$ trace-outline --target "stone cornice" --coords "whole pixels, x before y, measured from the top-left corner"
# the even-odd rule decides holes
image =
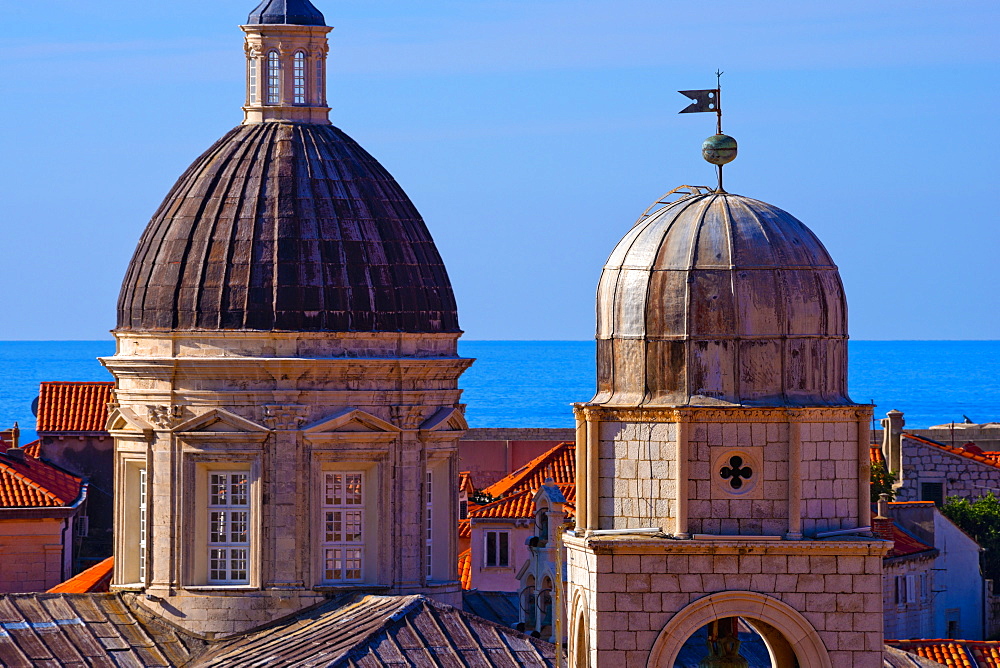
[[[682,422],[695,423],[782,423],[794,421],[805,422],[853,422],[871,415],[872,407],[865,405],[802,407],[648,407],[613,407],[580,403],[574,405],[574,413],[579,419],[615,422],[676,423]]]
[[[592,551],[598,554],[649,554],[724,555],[764,554],[773,555],[799,555],[806,553],[811,556],[853,554],[859,556],[872,556],[883,557],[891,548],[891,542],[879,540],[756,540],[751,536],[709,540],[680,540],[665,538],[653,538],[638,536],[602,536],[580,537],[566,534],[563,540],[567,546]]]

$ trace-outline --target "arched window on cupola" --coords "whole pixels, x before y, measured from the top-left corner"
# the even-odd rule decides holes
[[[314,96],[317,105],[321,105],[325,104],[324,89],[325,91],[325,81],[324,60],[322,56],[317,56],[316,61],[316,86]]]
[[[277,51],[270,51],[267,55],[266,90],[265,103],[271,105],[279,104],[281,100],[280,87],[280,74],[281,68],[279,55]]]
[[[294,54],[293,61],[293,78],[294,104],[299,105],[303,105],[307,103],[306,80],[306,53],[303,51],[299,51]]]

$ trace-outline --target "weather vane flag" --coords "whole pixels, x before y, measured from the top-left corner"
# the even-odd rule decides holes
[[[701,149],[705,160],[717,166],[718,180],[717,192],[725,192],[723,188],[722,167],[736,158],[737,152],[737,143],[735,139],[722,133],[721,78],[723,72],[717,71],[717,88],[713,89],[680,91],[678,92],[694,101],[678,113],[716,112],[717,116],[717,133],[705,140]]]

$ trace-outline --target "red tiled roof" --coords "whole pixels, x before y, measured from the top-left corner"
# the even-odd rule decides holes
[[[469,495],[475,494],[476,490],[471,478],[471,471],[459,472],[459,477],[458,488],[460,492],[464,492]]]
[[[534,491],[541,487],[549,477],[557,484],[575,483],[575,443],[567,442],[560,444],[526,464],[518,470],[483,490],[494,497],[499,497],[520,492],[526,490]]]
[[[892,538],[894,542],[894,546],[886,556],[889,557],[908,556],[924,552],[935,551],[934,547],[923,542],[912,536],[897,525],[892,525]]]
[[[66,581],[50,589],[45,593],[65,593],[76,594],[108,592],[113,572],[114,558],[110,557],[87,569]]]
[[[458,524],[458,538],[471,538],[471,523],[469,519],[460,520]]]
[[[36,440],[21,447],[27,455],[36,459],[40,458],[41,452],[41,440]]]
[[[919,640],[886,640],[886,644],[937,662],[948,667],[975,668],[1000,668],[1000,641],[976,641],[941,639],[921,639]]]
[[[884,455],[882,451],[881,446],[877,445],[871,445],[870,450],[870,462],[874,464],[878,463],[885,464]]]
[[[41,382],[40,387],[36,432],[64,431],[85,432],[104,431],[108,413],[107,405],[113,401],[114,382]]]
[[[458,559],[458,568],[462,589],[467,590],[471,589],[471,548],[469,548],[459,554]]]
[[[908,433],[903,434],[910,439],[942,450],[952,454],[970,459],[995,468],[1000,468],[1000,460],[994,457],[983,454],[976,454],[960,447],[954,447]]]
[[[533,492],[528,489],[517,493],[509,495],[492,503],[482,506],[469,514],[471,518],[477,519],[490,518],[534,518]]]
[[[9,444],[1,444],[0,449],[0,487],[0,508],[23,508],[66,507],[75,502],[81,493],[82,479],[65,472],[32,456],[23,450],[24,462],[8,456]]]

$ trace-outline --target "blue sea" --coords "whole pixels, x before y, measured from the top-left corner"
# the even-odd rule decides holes
[[[851,341],[850,346],[850,395],[858,403],[875,402],[878,416],[891,409],[903,410],[909,428],[920,428],[961,420],[966,415],[976,422],[1000,421],[1000,341]],[[460,354],[478,360],[461,378],[468,419],[471,427],[573,427],[570,403],[589,400],[594,394],[595,360],[593,341],[465,341],[460,344]],[[86,342],[0,342],[0,430],[19,421],[24,442],[35,437],[31,405],[41,381],[88,381],[113,379],[95,358],[114,354],[114,343],[109,341]]]

